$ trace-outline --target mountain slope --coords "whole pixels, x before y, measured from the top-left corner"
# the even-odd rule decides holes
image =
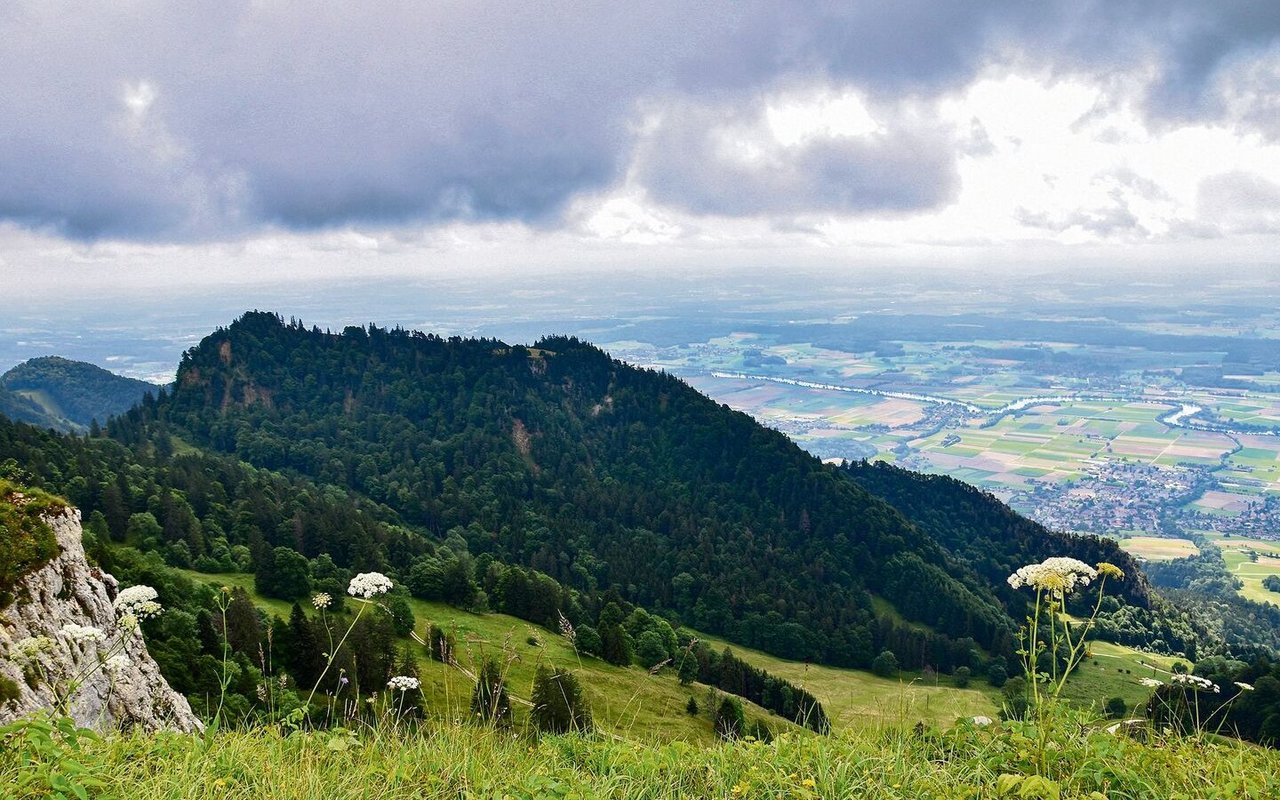
[[[1077,535],[1053,531],[1020,515],[992,495],[952,477],[912,472],[886,463],[861,461],[843,465],[842,472],[870,492],[884,499],[920,528],[969,565],[981,578],[991,583],[1007,603],[1021,596],[1005,584],[1005,578],[1022,566],[1067,553],[1092,565],[1105,560],[1121,568],[1128,578],[1113,589],[1133,605],[1145,608],[1151,604],[1151,588],[1137,561],[1113,540],[1091,535]]]
[[[0,415],[9,419],[34,425],[62,430],[71,430],[75,426],[70,421],[50,415],[41,405],[29,398],[10,391],[0,384]]]
[[[409,523],[443,536],[456,532],[473,554],[527,564],[588,592],[614,588],[627,599],[655,610],[668,609],[705,630],[787,657],[865,666],[880,648],[891,646],[909,663],[952,664],[971,646],[953,641],[970,637],[986,648],[1007,651],[1014,626],[990,586],[889,505],[806,454],[782,435],[706,398],[671,376],[629,367],[574,339],[548,338],[529,349],[490,340],[446,339],[398,330],[348,328],[337,336],[254,311],[184,354],[173,395],[158,401],[153,417],[180,428],[196,443],[231,453],[260,467],[290,470],[360,492],[398,512]],[[914,626],[905,631],[874,612],[872,594],[888,599],[905,618],[931,624],[941,637]],[[295,543],[292,534],[271,544]]]
[[[150,383],[117,375],[94,365],[53,356],[32,359],[11,369],[0,377],[0,388],[21,399],[44,414],[45,421],[32,419],[19,413],[15,416],[0,408],[0,412],[20,421],[29,421],[63,430],[86,430],[95,419],[104,424],[108,418],[126,411],[137,403],[148,393],[157,393],[157,387]]]

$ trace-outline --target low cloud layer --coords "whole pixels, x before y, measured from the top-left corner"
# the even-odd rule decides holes
[[[0,12],[0,220],[74,239],[227,240],[261,230],[515,221],[537,228],[558,227],[574,200],[625,184],[664,206],[698,215],[738,217],[805,214],[894,215],[943,207],[955,197],[973,137],[919,112],[992,71],[1019,69],[1116,86],[1156,127],[1217,120],[1274,141],[1280,5],[1254,2],[937,2],[561,4],[366,2],[341,10],[265,0],[175,4],[152,0],[84,5],[44,0],[14,0]],[[829,134],[786,145],[761,136],[770,99],[816,88],[856,91],[866,98],[878,127],[855,135]],[[1102,227],[1126,224],[1124,219],[1095,218]]]

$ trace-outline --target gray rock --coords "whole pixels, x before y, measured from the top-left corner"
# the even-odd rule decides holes
[[[46,709],[52,709],[73,684],[78,683],[65,708],[80,726],[101,730],[122,729],[197,731],[204,728],[185,698],[171,688],[148,652],[140,631],[120,629],[113,603],[118,591],[117,580],[87,562],[81,540],[82,534],[79,510],[70,509],[46,520],[54,530],[61,553],[48,564],[23,577],[15,589],[15,601],[0,613],[0,674],[17,684],[20,696],[0,707],[0,724]],[[37,657],[44,673],[19,657],[14,647],[25,639],[43,636],[53,640],[54,646]],[[104,642],[73,642],[61,631],[68,624],[96,628],[107,634]],[[108,658],[116,655],[123,655],[129,663],[116,671],[103,668]]]

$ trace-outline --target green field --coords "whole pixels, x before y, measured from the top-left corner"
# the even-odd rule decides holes
[[[1280,593],[1271,592],[1262,586],[1262,580],[1268,576],[1280,575],[1280,542],[1274,542],[1242,537],[1227,537],[1217,534],[1206,534],[1215,544],[1221,547],[1228,571],[1244,583],[1239,592],[1242,596],[1253,601],[1280,605]]]

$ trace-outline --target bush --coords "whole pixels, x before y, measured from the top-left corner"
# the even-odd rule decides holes
[[[427,647],[429,657],[438,662],[450,663],[454,660],[455,646],[455,640],[452,634],[448,634],[433,622],[428,628]]]
[[[1103,708],[1108,716],[1114,718],[1120,718],[1124,717],[1128,709],[1127,703],[1122,697],[1114,696],[1107,700]]]
[[[873,673],[881,677],[887,678],[896,676],[900,669],[899,663],[895,654],[890,650],[884,650],[872,660],[871,667]]]
[[[971,675],[971,671],[968,667],[962,666],[955,669],[953,676],[953,683],[956,688],[965,688],[969,686]]]
[[[746,724],[742,705],[738,699],[730,696],[724,696],[716,712],[713,723],[714,730],[720,738],[728,740],[741,739]]]
[[[699,712],[699,707],[696,699],[692,696],[690,696],[686,705],[686,712],[692,716],[696,716]]]
[[[591,714],[579,681],[572,673],[540,666],[537,671],[533,682],[531,699],[533,706],[531,718],[536,730],[545,733],[559,734],[571,732],[589,732],[592,727]]]
[[[20,687],[15,682],[0,674],[0,707],[20,697]]]
[[[512,720],[512,713],[504,679],[496,662],[487,659],[481,668],[471,701],[471,711],[480,721],[500,727],[510,727]]]

